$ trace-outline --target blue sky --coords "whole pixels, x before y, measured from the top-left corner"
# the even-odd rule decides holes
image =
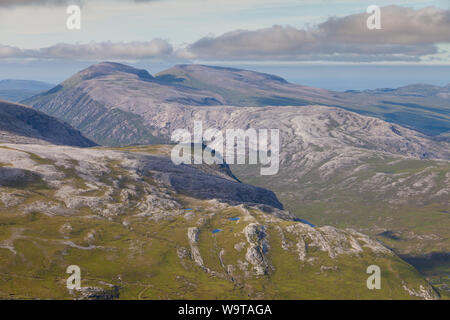
[[[261,71],[269,70],[293,81],[305,83],[306,77],[296,75],[294,70],[310,72],[312,77],[322,73],[324,81],[311,81],[307,84],[337,89],[343,89],[331,81],[336,70],[350,64],[354,67],[349,78],[365,75],[364,70],[370,70],[380,80],[374,81],[354,82],[363,87],[382,86],[382,68],[367,69],[367,65],[400,66],[412,66],[404,80],[398,79],[389,83],[422,82],[445,84],[450,81],[440,70],[447,70],[450,66],[450,40],[445,33],[446,27],[436,22],[427,33],[420,34],[415,28],[428,29],[413,21],[427,14],[432,20],[448,16],[449,0],[420,1],[311,0],[156,0],[152,1],[114,0],[86,0],[81,2],[82,30],[71,31],[66,28],[66,6],[76,1],[54,0],[5,0],[0,2],[0,78],[25,78],[49,81],[54,83],[62,80],[78,69],[101,60],[114,60],[147,67],[154,73],[176,63],[197,63],[242,66]],[[365,10],[371,4],[380,5],[386,21],[385,25],[393,31],[385,30],[385,35],[373,37],[373,46],[364,42],[364,30],[354,36],[344,36],[350,31],[346,17],[359,27],[368,15]],[[409,38],[409,34],[402,34],[406,28],[411,28],[411,34],[418,35],[406,44],[402,39]],[[425,65],[435,66],[414,73],[416,67]],[[404,25],[397,26],[396,16],[405,20]],[[336,41],[332,37],[335,26],[339,32]],[[334,17],[341,18],[337,24],[330,20]],[[429,40],[431,35],[436,35],[435,40]],[[291,38],[298,44],[289,44]],[[399,6],[392,10],[389,5]],[[433,6],[433,10],[422,9]],[[354,81],[343,81],[351,85]],[[310,41],[311,36],[318,38]]]

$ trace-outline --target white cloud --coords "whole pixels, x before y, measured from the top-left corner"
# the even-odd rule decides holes
[[[145,59],[171,56],[173,50],[172,46],[167,41],[159,39],[155,39],[149,42],[121,42],[117,43],[109,42],[92,42],[85,44],[59,44],[31,52],[35,57],[48,58],[84,59],[102,60],[103,59]]]
[[[0,58],[18,57],[22,57],[23,56],[23,52],[19,48],[5,45],[0,44]]]

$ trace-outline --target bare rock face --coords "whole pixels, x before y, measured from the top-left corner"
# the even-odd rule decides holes
[[[432,290],[429,288],[422,286],[419,287],[419,290],[410,289],[406,284],[403,284],[403,286],[404,290],[408,292],[411,296],[414,296],[419,297],[425,300],[435,300],[436,298],[436,293]]]
[[[398,126],[375,118],[363,116],[340,109],[321,106],[313,105],[306,107],[254,107],[242,108],[230,106],[208,107],[167,106],[168,111],[171,115],[170,125],[163,119],[164,113],[150,111],[145,114],[151,125],[163,132],[172,132],[179,128],[192,130],[194,120],[202,122],[204,131],[208,128],[216,128],[220,130],[233,129],[279,129],[282,149],[282,156],[287,157],[299,158],[298,153],[314,153],[310,156],[312,161],[319,161],[330,157],[338,152],[344,153],[351,152],[346,157],[351,160],[352,156],[366,156],[370,151],[417,158],[450,159],[450,148],[448,143],[432,141],[427,137],[415,131]]]
[[[200,252],[198,248],[198,241],[199,229],[195,227],[188,229],[188,237],[191,250],[191,256],[192,258],[199,267],[203,268],[207,271],[209,270],[204,267],[204,263],[201,256]]]
[[[0,167],[0,186],[9,187],[42,184],[55,188],[54,199],[65,204],[58,210],[73,211],[87,206],[104,217],[118,216],[124,212],[124,205],[133,205],[138,216],[147,217],[157,220],[165,218],[173,214],[177,215],[181,213],[180,205],[173,198],[172,193],[180,194],[203,200],[217,200],[231,204],[265,205],[274,209],[282,209],[282,205],[271,191],[238,182],[231,177],[225,178],[222,172],[209,169],[209,173],[189,165],[174,165],[170,158],[150,155],[125,153],[99,149],[90,149],[80,150],[68,147],[47,146],[43,148],[39,145],[19,145],[5,144],[0,146],[0,162],[8,165]],[[71,181],[84,178],[88,180],[79,187],[74,187]],[[16,203],[12,197],[4,194],[1,199],[6,203]],[[46,159],[37,163],[32,159]],[[54,207],[50,211],[55,213],[58,209]],[[90,193],[98,194],[96,196],[86,195]],[[117,187],[121,186],[118,194]],[[121,164],[116,167],[116,162]]]
[[[269,250],[269,246],[266,239],[267,235],[265,232],[265,227],[254,223],[251,223],[244,228],[244,233],[249,244],[246,254],[246,260],[251,264],[252,264],[256,275],[261,275],[268,274],[271,267],[269,262],[267,260],[266,254]]]
[[[120,297],[119,288],[120,287],[114,286],[109,287],[111,288],[89,287],[83,287],[78,291],[74,291],[73,294],[77,296],[77,300],[111,300],[116,299]]]

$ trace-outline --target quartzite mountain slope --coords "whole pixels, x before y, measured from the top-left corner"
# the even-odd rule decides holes
[[[188,166],[174,167],[166,154],[171,151],[169,146],[133,147],[122,149],[90,148],[80,149],[62,146],[0,144],[0,286],[0,298],[9,299],[48,298],[129,299],[426,299],[435,299],[439,296],[417,271],[379,243],[351,229],[342,230],[327,226],[315,228],[294,220],[290,213],[266,205],[262,206],[254,203],[259,197],[264,204],[269,198],[268,194],[250,186],[239,190],[240,185],[221,171],[214,173],[214,168],[202,170]],[[81,292],[66,289],[66,268],[70,265],[80,266],[82,274]],[[370,290],[366,287],[368,265],[377,264],[382,269],[382,289]],[[192,185],[192,177],[228,186],[222,189],[221,200],[204,197],[210,186],[197,184]],[[252,187],[254,191],[247,200],[235,201],[237,189],[244,198]],[[170,177],[175,175],[179,178],[175,181]]]
[[[90,147],[96,144],[83,136],[79,131],[74,129],[69,125],[46,114],[26,106],[21,105],[0,100],[0,142],[21,143],[40,143],[45,142],[53,144],[65,145],[83,147]]]
[[[368,115],[405,126],[433,136],[439,136],[443,139],[448,141],[450,128],[450,105],[449,86],[442,87],[427,85],[413,85],[395,89],[368,90],[361,92],[337,92],[289,83],[283,79],[275,76],[245,70],[201,65],[179,65],[158,74],[154,78],[164,80],[170,83],[177,83],[186,87],[202,89],[220,94],[225,104],[239,106],[269,106],[294,105],[299,106],[317,104],[340,107],[364,115]]]
[[[173,124],[171,119],[179,109],[188,106],[236,105],[234,106],[289,105],[296,104],[292,97],[300,95],[304,98],[302,106],[297,109],[311,108],[311,101],[353,109],[352,103],[357,101],[361,108],[359,112],[368,113],[364,106],[369,100],[380,99],[377,94],[367,97],[367,93],[341,94],[347,97],[352,96],[357,100],[349,104],[347,100],[342,100],[338,93],[291,84],[280,78],[274,76],[247,71],[234,69],[193,65],[177,66],[152,78],[146,71],[115,63],[101,63],[83,70],[49,91],[29,99],[24,102],[48,114],[68,122],[98,144],[113,145],[146,144],[167,141],[171,131],[178,124]],[[392,109],[406,113],[402,119],[409,119],[406,112],[420,112],[420,118],[413,121],[417,123],[437,114],[435,110],[424,111],[416,106],[396,106],[394,97],[388,98],[383,96]],[[446,104],[442,103],[438,109],[442,111],[440,120],[429,124],[436,128],[441,128],[440,133],[445,135],[446,124],[438,121],[450,121],[444,119],[449,107],[449,99],[444,99]],[[283,101],[273,100],[274,94],[283,95],[290,98]],[[257,95],[260,99],[273,99],[269,103],[253,100]],[[409,132],[414,136],[420,136],[419,133]],[[395,118],[395,111],[389,116]]]
[[[107,138],[111,128],[102,128],[101,132],[94,127],[101,126],[102,121],[97,121],[100,116],[94,111],[88,121],[83,121],[70,111],[77,110],[86,112],[103,108],[101,118],[113,123],[126,123],[131,129],[141,132],[133,138],[140,143],[152,138],[152,128],[137,129],[141,124],[141,120],[132,114],[141,114],[140,101],[144,99],[155,108],[167,105],[183,105],[202,106],[219,105],[250,106],[303,106],[317,104],[338,107],[365,115],[373,116],[390,122],[399,124],[447,140],[450,129],[450,100],[446,87],[438,89],[419,85],[390,90],[380,90],[357,92],[336,92],[292,84],[277,76],[238,69],[198,65],[180,65],[159,73],[153,77],[146,71],[115,63],[104,62],[85,69],[49,91],[26,100],[24,102],[48,113],[69,120],[73,119],[72,125],[80,129],[98,143],[110,143]],[[126,106],[120,95],[131,96],[137,98]],[[130,140],[123,127],[119,127],[123,140]],[[111,98],[103,97],[112,90],[120,91]],[[407,94],[415,90],[422,94]],[[120,109],[129,109],[129,113],[123,113]],[[92,108],[83,107],[87,102]],[[102,100],[107,101],[107,105],[103,105]],[[70,110],[65,106],[72,105]]]
[[[102,63],[90,67],[80,72],[49,91],[29,99],[24,102],[48,114],[68,122],[76,128],[82,131],[85,136],[102,145],[122,145],[160,143],[168,140],[154,135],[160,135],[142,118],[142,101],[156,109],[167,104],[217,105],[222,103],[219,95],[197,89],[181,88],[175,85],[167,85],[154,80],[145,70],[140,70],[119,64],[107,63]],[[133,101],[128,99],[133,96]]]

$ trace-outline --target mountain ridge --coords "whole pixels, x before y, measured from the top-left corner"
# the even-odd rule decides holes
[[[442,140],[450,141],[448,134],[450,130],[450,100],[445,92],[429,95],[405,95],[401,90],[408,92],[413,88],[404,87],[386,92],[381,90],[346,92],[337,92],[293,84],[277,76],[241,69],[200,65],[178,65],[152,76],[147,71],[116,63],[103,62],[83,70],[46,93],[24,100],[23,103],[40,107],[46,101],[51,101],[52,97],[63,88],[75,87],[85,77],[86,81],[100,79],[110,85],[115,81],[122,81],[129,91],[148,91],[147,97],[156,106],[165,104],[201,106],[219,105],[250,106],[304,106],[317,104],[341,108],[364,115],[373,116],[389,122],[399,124]]]
[[[0,80],[0,99],[1,99],[13,102],[17,102],[22,100],[33,96],[41,92],[47,91],[55,85],[39,81],[29,80],[3,79],[5,80]]]

